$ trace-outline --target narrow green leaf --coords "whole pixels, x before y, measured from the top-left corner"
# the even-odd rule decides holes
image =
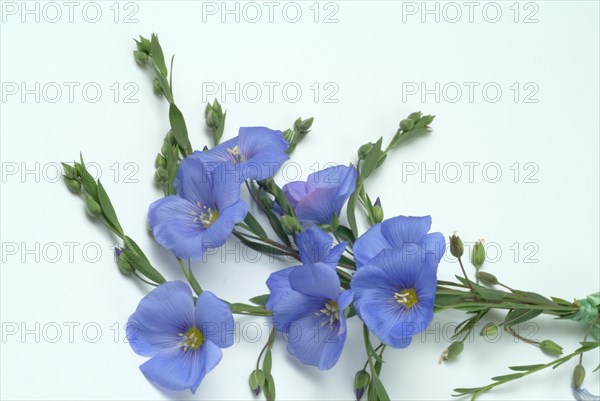
[[[80,153],[80,164],[81,178],[82,184],[85,190],[94,200],[98,201],[98,193],[96,181],[93,177],[87,170],[84,163],[82,155]]]
[[[267,374],[265,378],[266,379],[265,386],[265,396],[267,401],[275,401],[276,395],[275,384],[273,378],[271,374]]]
[[[267,244],[260,243],[249,240],[240,235],[234,233],[239,240],[245,245],[252,249],[265,254],[279,256],[289,256],[288,253],[280,249]]]
[[[460,395],[471,394],[472,394],[480,390],[480,388],[456,388],[452,390]],[[456,395],[455,395],[453,396],[458,396]]]
[[[109,197],[101,183],[99,179],[97,185],[98,193],[98,197],[99,203],[101,207],[103,216],[114,229],[122,236],[124,235],[123,230],[119,222],[115,211]]]
[[[502,382],[509,381],[520,378],[524,376],[524,373],[512,373],[514,374],[510,374],[493,377],[492,378],[493,381],[498,381]]]
[[[380,138],[373,146],[367,155],[361,167],[360,175],[363,181],[370,176],[370,175],[375,169],[381,157],[382,153],[381,149],[382,143],[383,138]]]
[[[531,365],[526,365],[512,366],[508,368],[514,371],[527,371],[542,367],[545,364],[535,364]]]
[[[508,312],[504,320],[504,326],[509,327],[523,323],[536,317],[542,313],[542,310],[515,309]]]
[[[270,375],[271,370],[272,366],[272,355],[270,347],[266,352],[264,357],[263,364],[263,370],[267,376]]]
[[[127,254],[127,259],[134,268],[146,277],[158,284],[166,283],[166,280],[151,264],[143,252],[135,242],[129,237],[125,235],[125,245],[122,251]]]
[[[377,376],[373,376],[373,381],[378,398],[381,401],[389,401],[390,399],[389,395],[387,393],[383,384]]]
[[[269,297],[269,294],[266,294],[262,295],[256,296],[250,299],[249,301],[257,305],[262,306],[264,307]]]
[[[174,103],[171,103],[169,110],[169,119],[173,134],[178,144],[183,150],[185,155],[189,154],[192,148],[189,140],[188,133],[185,121],[182,113]]]
[[[339,225],[336,230],[335,233],[341,240],[347,241],[352,245],[354,244],[355,238],[353,234],[351,229],[345,226],[341,225]]]
[[[150,51],[153,62],[163,76],[166,77],[167,75],[167,67],[165,61],[164,56],[161,45],[160,45],[158,37],[156,34],[152,34],[151,39],[151,51]]]
[[[358,236],[358,230],[356,218],[356,203],[357,201],[359,189],[357,185],[357,188],[353,194],[350,197],[347,204],[347,219],[351,229],[352,234],[356,239]]]
[[[244,221],[252,231],[255,234],[262,238],[268,238],[267,234],[260,224],[252,214],[251,212],[248,212]]]

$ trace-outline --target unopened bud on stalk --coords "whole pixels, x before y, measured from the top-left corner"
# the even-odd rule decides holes
[[[574,367],[572,382],[572,386],[576,388],[580,388],[585,378],[586,372],[584,367],[580,364],[579,364]]]
[[[161,84],[158,78],[154,78],[153,83],[154,92],[157,94],[163,94],[163,89]]]
[[[410,118],[409,118],[402,120],[399,125],[400,127],[403,131],[407,131],[411,130],[414,126],[415,121]]]
[[[483,239],[479,239],[475,244],[473,248],[471,261],[474,266],[478,269],[482,266],[485,260],[485,250],[483,244]]]
[[[302,231],[302,227],[299,222],[295,217],[287,215],[283,215],[281,219],[282,226],[287,235],[293,235],[298,232]]]
[[[458,258],[462,257],[462,256],[464,252],[464,246],[462,241],[458,235],[457,236],[457,232],[454,232],[452,236],[451,235],[449,239],[450,241],[450,250],[451,254],[455,257]]]
[[[544,341],[540,342],[540,347],[542,351],[550,355],[557,356],[562,354],[563,352],[563,348],[551,340],[542,340]]]
[[[372,143],[366,143],[359,148],[358,152],[358,156],[360,160],[364,160],[371,149],[372,149],[373,145]]]
[[[99,204],[89,195],[86,194],[86,201],[85,199],[86,208],[89,214],[94,217],[99,217],[101,214],[101,208]]]
[[[499,284],[498,283],[497,277],[492,274],[486,272],[479,271],[476,275],[479,280],[484,284],[490,286]]]
[[[117,260],[117,265],[122,274],[127,275],[125,276],[131,275],[134,271],[135,270],[126,257],[119,248],[115,248],[115,256]]]
[[[160,167],[156,170],[154,178],[156,182],[158,183],[162,183],[168,180],[168,174],[165,168],[161,167]]]
[[[166,165],[166,161],[164,157],[160,154],[157,154],[155,161],[155,168],[164,168]]]
[[[370,382],[370,375],[365,370],[361,370],[356,373],[354,381],[354,387],[356,399],[358,401],[361,399]]]
[[[219,123],[219,119],[216,113],[212,110],[210,110],[206,118],[206,123],[209,128],[213,128],[214,129],[218,127]]]
[[[135,59],[138,64],[143,65],[147,63],[149,58],[147,54],[145,52],[139,51],[134,51],[134,57]]]
[[[379,223],[383,221],[384,217],[384,212],[382,207],[381,204],[380,198],[378,197],[375,202],[373,206],[373,215],[374,223]]]
[[[249,384],[251,389],[257,397],[261,392],[261,388],[264,384],[265,378],[264,372],[259,369],[255,369],[250,375],[249,380]]]
[[[451,344],[441,355],[439,361],[439,363],[454,359],[455,358],[463,351],[464,347],[464,343],[461,341],[456,341]]]
[[[497,335],[498,331],[498,326],[494,323],[490,322],[485,325],[482,329],[480,334],[483,336],[488,337],[494,337]]]
[[[69,178],[68,179],[65,175],[65,182],[69,190],[74,193],[80,193],[81,191],[81,184],[78,180]]]

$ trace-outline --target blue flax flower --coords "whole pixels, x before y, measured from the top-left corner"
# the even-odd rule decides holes
[[[222,163],[213,167],[212,172],[202,160],[195,158],[189,157],[181,161],[174,184],[177,195],[168,196],[153,203],[150,207],[148,217],[150,227],[157,242],[174,253],[178,258],[196,260],[201,259],[207,248],[215,248],[223,245],[233,229],[235,224],[243,220],[247,212],[247,206],[240,198],[240,189],[234,174],[225,170]]]
[[[297,181],[288,183],[282,188],[290,203],[295,212],[296,216],[303,226],[307,227],[313,225],[330,223],[334,214],[339,215],[344,204],[349,197],[354,192],[356,185],[357,171],[355,167],[341,166],[335,166],[314,173],[309,175],[307,181]]]
[[[296,243],[302,263],[307,264],[312,264],[322,262],[331,266],[334,270],[346,247],[347,241],[333,246],[333,238],[316,226],[314,226],[296,235]],[[293,270],[302,266],[294,266],[277,271],[271,274],[267,282],[267,284],[271,290],[271,294],[266,304],[267,309],[271,309],[277,302],[279,297],[286,291],[292,290],[289,283],[289,276]]]
[[[180,280],[162,284],[143,298],[129,320],[127,326],[127,338],[134,351],[139,355],[152,357],[139,368],[147,379],[158,386],[171,390],[182,390],[189,389],[194,393],[207,373],[217,365],[222,357],[221,349],[233,345],[234,320],[229,307],[212,293],[205,291],[198,297],[195,307],[193,297],[189,287]]]
[[[347,242],[343,242],[332,247],[333,243],[332,237],[316,226],[312,226],[306,230],[296,235],[296,243],[302,263],[306,264],[322,262],[336,266],[347,245]]]
[[[262,180],[273,176],[281,166],[289,157],[286,153],[289,144],[284,138],[282,132],[264,127],[240,127],[238,136],[228,140],[205,152],[195,151],[191,157],[196,157],[210,163],[226,162],[229,170],[237,173],[238,183],[247,179]]]
[[[384,249],[400,249],[407,253],[419,253],[423,259],[428,255],[432,256],[436,264],[440,261],[445,251],[445,238],[441,233],[437,232],[428,234],[431,224],[431,216],[415,217],[398,216],[386,220],[373,226],[356,241],[353,248],[357,266],[361,266],[366,264]]]
[[[398,249],[387,249],[382,251],[366,265],[359,268],[351,281],[351,287],[355,295],[354,304],[357,314],[367,326],[382,342],[395,348],[404,348],[410,344],[412,336],[425,330],[432,320],[437,280],[437,263],[431,258],[423,258],[417,253],[407,253]]]
[[[268,306],[273,312],[273,322],[276,329],[287,334],[288,338],[288,352],[305,364],[312,365],[324,370],[332,368],[338,360],[343,348],[347,333],[344,311],[352,301],[352,291],[348,290],[340,293],[340,282],[334,267],[320,262],[294,268],[290,271],[286,286],[279,283],[273,284],[271,277],[267,283],[271,291]]]

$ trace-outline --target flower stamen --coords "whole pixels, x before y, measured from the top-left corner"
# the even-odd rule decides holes
[[[398,292],[394,293],[394,298],[398,303],[402,305],[406,308],[410,308],[414,306],[418,302],[418,298],[416,293],[414,289],[410,288],[411,289],[405,289]]]
[[[325,305],[325,307],[318,312],[314,312],[316,316],[324,316],[328,318],[328,320],[326,319],[321,323],[321,327],[325,326],[325,324],[329,323],[329,328],[333,328],[334,323],[340,320],[339,313],[339,309],[338,305],[336,301],[328,301]]]
[[[189,349],[194,350],[198,349],[204,342],[204,338],[202,333],[196,326],[192,326],[186,333],[178,333],[179,337],[182,337],[182,341],[177,344],[180,347],[182,347],[184,352]]]
[[[242,154],[240,153],[238,144],[235,147],[226,149],[230,155],[231,155],[234,160],[234,162],[240,162],[244,161],[244,158]]]
[[[217,219],[219,215],[218,211],[211,208],[202,204],[198,200],[197,205],[199,209],[198,211],[191,211],[190,214],[194,216],[193,222],[198,222],[202,224],[206,228],[213,224]]]

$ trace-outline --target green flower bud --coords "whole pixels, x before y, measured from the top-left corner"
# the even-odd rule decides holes
[[[415,122],[421,119],[422,118],[422,114],[419,110],[419,112],[414,112],[409,115],[408,118],[409,119],[413,120]]]
[[[68,178],[76,178],[77,176],[76,171],[74,167],[65,163],[62,163],[64,174],[65,177]]]
[[[75,163],[74,166],[76,177],[82,177],[82,168],[80,164],[81,163]]]
[[[490,322],[485,325],[482,329],[480,334],[481,336],[490,337],[494,337],[497,335],[498,331],[498,326],[494,323]]]
[[[551,340],[544,340],[540,343],[540,347],[542,351],[550,355],[555,356],[561,355],[563,352],[563,348]]]
[[[490,286],[499,284],[498,283],[498,281],[496,277],[492,274],[486,272],[479,271],[476,275],[479,280],[484,284]]]
[[[217,99],[215,98],[214,102],[213,103],[212,108],[217,114],[218,115],[222,115],[222,108]]]
[[[171,145],[177,145],[177,142],[173,132],[170,130],[167,134],[167,136],[166,137],[170,144]]]
[[[456,358],[463,351],[464,347],[464,343],[461,341],[458,341],[454,342],[441,354],[439,362],[441,363]]]
[[[249,380],[249,384],[251,389],[257,397],[261,393],[261,388],[264,384],[265,380],[265,376],[263,371],[259,369],[255,369],[250,375]]]
[[[373,206],[373,215],[374,223],[379,223],[383,221],[384,217],[384,212],[382,207],[381,204],[380,198],[378,197],[375,202]]]
[[[164,168],[166,165],[166,160],[161,154],[157,154],[155,161],[155,168]]]
[[[168,178],[168,174],[165,168],[161,167],[160,167],[156,170],[154,178],[156,182],[160,184],[161,183],[166,182]]]
[[[473,248],[471,262],[472,260],[472,264],[477,268],[480,268],[483,264],[485,260],[485,250],[483,244],[483,240],[479,239],[475,244]]]
[[[354,387],[356,399],[358,401],[361,399],[370,382],[370,377],[369,373],[364,370],[361,370],[356,373],[354,381]]]
[[[86,194],[85,205],[86,203],[86,208],[89,214],[94,217],[99,217],[102,213],[100,205],[89,195]]]
[[[464,250],[464,246],[462,241],[455,231],[455,233],[449,238],[450,240],[450,251],[453,256],[457,258],[460,258],[463,254]]]
[[[579,364],[574,367],[572,382],[572,386],[576,388],[580,388],[582,385],[585,378],[586,372],[584,367],[580,364]]]
[[[206,125],[210,128],[216,129],[219,125],[219,119],[217,115],[214,110],[210,110],[206,119]]]
[[[207,103],[204,113],[205,120],[208,116],[208,114],[212,109],[212,107],[210,103]]]
[[[119,248],[115,248],[115,254],[117,261],[117,265],[122,274],[126,275],[126,276],[130,275],[134,272],[134,268],[130,263],[127,258],[122,252]]]
[[[358,152],[358,156],[360,160],[364,160],[371,149],[372,149],[373,145],[372,143],[366,143],[359,148]]]
[[[287,215],[283,215],[281,219],[282,226],[287,235],[293,235],[298,232],[302,231],[302,227],[299,222],[295,217]]]
[[[407,131],[411,130],[414,126],[415,121],[409,118],[402,120],[399,125],[400,125],[400,127],[403,131]]]
[[[141,36],[140,37],[140,41],[136,41],[138,51],[140,51],[149,54],[151,49],[151,44],[150,40]]]
[[[294,134],[293,130],[289,129],[288,129],[283,132],[284,139],[289,143],[293,140]]]
[[[159,78],[154,78],[153,83],[154,92],[159,95],[163,94],[163,90],[162,85],[158,79]]]
[[[309,130],[311,127],[314,121],[314,118],[312,117],[309,118],[305,120],[302,120],[300,124],[299,125],[300,130],[305,132]]]
[[[147,63],[149,58],[147,54],[145,52],[139,51],[134,51],[133,53],[135,59],[138,64],[143,65]]]
[[[75,193],[80,193],[81,191],[81,184],[78,180],[70,178],[64,176],[64,179],[68,189],[72,192]]]

